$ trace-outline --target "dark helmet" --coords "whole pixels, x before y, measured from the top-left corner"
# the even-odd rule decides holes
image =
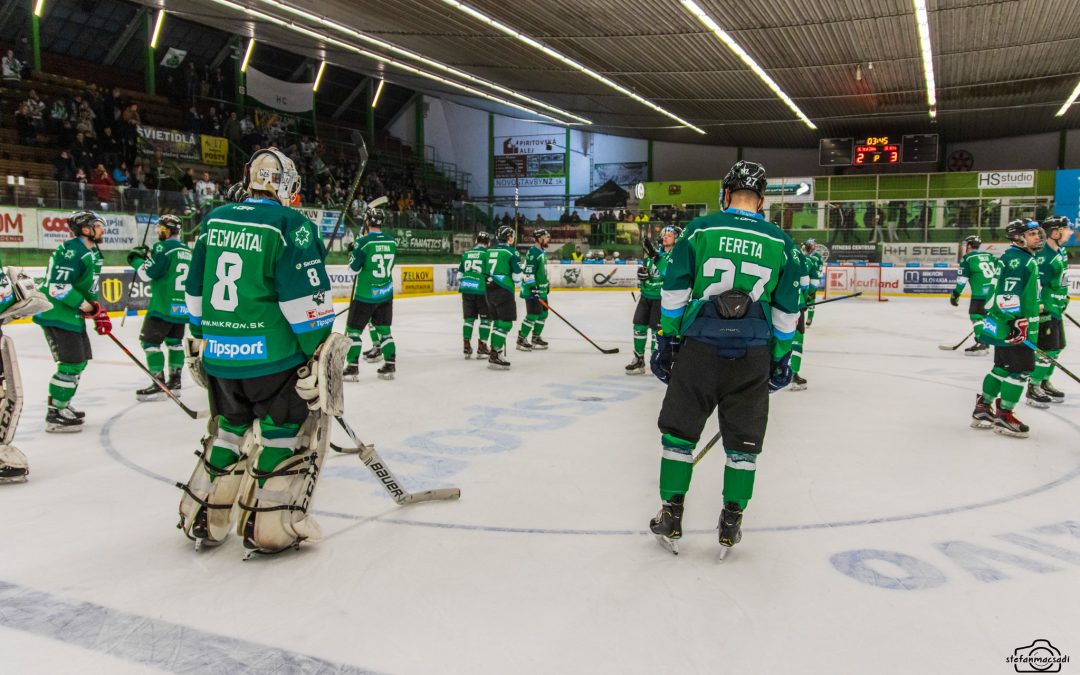
[[[1042,221],[1041,226],[1046,233],[1048,235],[1056,229],[1068,229],[1071,227],[1070,220],[1064,216],[1050,216]]]
[[[233,184],[226,190],[225,198],[227,202],[236,203],[242,202],[250,196],[243,182],[242,181]]]
[[[68,227],[75,236],[85,236],[93,239],[93,228],[95,222],[101,222],[104,226],[104,219],[98,214],[92,211],[79,211],[72,214],[67,220]],[[84,230],[89,230],[85,234]]]
[[[548,230],[544,228],[538,228],[533,231],[533,237],[535,241],[539,241],[541,237],[546,236],[551,236]]]
[[[979,249],[982,244],[982,240],[978,236],[974,235],[966,236],[963,241],[964,245],[969,246],[974,249]]]
[[[169,237],[180,233],[182,224],[180,218],[172,214],[161,215],[158,222],[159,229],[167,229]]]
[[[765,168],[758,163],[740,160],[731,168],[723,180],[722,187],[725,192],[729,191],[734,192],[740,190],[749,190],[754,192],[760,197],[764,196],[767,183]]]
[[[812,238],[805,240],[802,246],[803,250],[807,252],[812,252],[816,247],[816,240]]]
[[[509,242],[514,235],[514,229],[508,226],[502,226],[498,229],[496,237],[498,241],[504,243]]]
[[[491,239],[490,234],[484,231],[481,231],[476,234],[475,242],[478,244],[486,246],[490,245],[490,241]]]
[[[369,227],[382,228],[386,219],[386,212],[380,208],[370,208],[365,211],[364,223],[365,227]]]
[[[1017,241],[1021,241],[1025,232],[1035,229],[1039,229],[1040,225],[1036,221],[1028,219],[1016,219],[1008,223],[1005,230],[1007,236],[1010,240]]]

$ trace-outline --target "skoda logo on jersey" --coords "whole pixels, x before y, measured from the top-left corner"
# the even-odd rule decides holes
[[[211,358],[226,360],[260,360],[267,357],[267,342],[265,336],[241,337],[205,336],[205,348],[204,353]]]

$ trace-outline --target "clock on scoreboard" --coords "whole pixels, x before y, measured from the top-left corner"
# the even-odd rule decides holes
[[[905,135],[898,139],[887,135],[868,135],[860,139],[850,138],[829,138],[821,139],[819,145],[819,166],[845,166],[888,165],[906,163],[937,162],[939,135],[933,134]]]

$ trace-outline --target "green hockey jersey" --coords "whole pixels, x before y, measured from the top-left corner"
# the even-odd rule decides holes
[[[393,298],[393,283],[392,272],[395,263],[397,248],[397,241],[389,236],[380,232],[373,232],[356,241],[349,264],[350,268],[357,273],[354,296],[353,300],[371,304],[377,304]]]
[[[546,298],[550,289],[549,281],[546,269],[546,253],[538,245],[533,245],[526,254],[524,267],[522,273],[522,281],[520,297],[525,298],[530,298],[534,287],[540,296]]]
[[[463,294],[478,294],[482,295],[486,293],[486,280],[484,270],[484,266],[487,256],[487,247],[478,245],[462,254],[458,269],[459,273],[459,292]]]
[[[99,280],[103,260],[97,247],[88,248],[81,238],[74,237],[59,245],[51,256],[41,290],[50,300],[52,308],[34,317],[34,322],[40,325],[78,332],[85,332],[85,320],[79,308],[84,302],[98,302]]]
[[[825,263],[821,255],[815,251],[809,254],[803,254],[806,258],[807,269],[809,280],[809,287],[813,290],[820,288],[823,268]]]
[[[1056,319],[1061,319],[1069,303],[1068,272],[1068,261],[1064,246],[1055,251],[1049,244],[1044,244],[1043,248],[1035,255],[1035,260],[1039,273],[1041,291],[1040,298],[1043,311]]]
[[[487,255],[485,273],[490,282],[513,293],[515,289],[515,284],[522,279],[522,269],[517,251],[505,243],[501,243],[487,250]]]
[[[202,359],[207,374],[227,379],[244,379],[281,372],[306,362],[330,332],[335,318],[330,285],[324,262],[326,251],[314,225],[298,212],[267,199],[250,198],[243,202],[222,205],[209,212],[202,222],[201,233],[195,244],[185,288],[192,333],[203,340]]]
[[[778,227],[752,212],[734,208],[693,219],[674,246],[666,271],[661,298],[661,328],[665,335],[683,335],[693,324],[706,300],[732,289],[745,292],[765,307],[765,318],[771,327],[774,360],[790,351],[800,311],[800,278],[802,274],[791,238]]]
[[[795,255],[798,261],[799,273],[800,271],[799,284],[800,291],[799,305],[800,309],[805,309],[808,305],[811,293],[811,280],[812,256],[817,254],[809,255],[802,251],[796,248]]]
[[[970,284],[972,297],[978,299],[985,299],[994,290],[998,269],[998,261],[990,252],[976,250],[965,254],[960,261],[957,283],[953,293],[959,294],[966,284]]]
[[[185,286],[192,257],[191,249],[174,237],[156,243],[151,249],[148,258],[134,258],[132,264],[139,279],[149,283],[151,293],[146,315],[172,323],[188,323],[189,318],[185,297]]]
[[[1007,346],[1006,341],[1014,321],[1024,318],[1029,320],[1027,338],[1033,342],[1037,342],[1039,306],[1039,278],[1037,265],[1031,253],[1023,248],[1013,245],[1003,253],[1000,259],[1000,270],[993,293],[986,299],[987,315],[981,324],[976,326],[976,335],[982,341],[993,346]]]

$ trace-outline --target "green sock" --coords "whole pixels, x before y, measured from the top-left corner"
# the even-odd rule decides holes
[[[544,313],[539,315],[534,321],[533,328],[533,335],[536,337],[540,337],[545,325],[546,320],[548,313],[546,310]]]
[[[57,363],[57,371],[50,380],[48,387],[49,405],[59,409],[66,408],[76,392],[81,375],[86,366],[86,362],[74,363]]]
[[[225,417],[218,415],[217,419],[218,429],[208,459],[209,464],[220,469],[225,469],[237,462],[240,456],[240,446],[244,435],[251,425],[234,425],[228,422]]]
[[[512,331],[512,322],[506,321],[495,321],[491,334],[491,346],[494,351],[499,352],[505,347],[507,335]]]
[[[463,326],[463,337],[465,341],[470,341],[473,335],[474,325],[475,319],[464,319]]]
[[[1002,382],[1009,374],[1002,368],[994,367],[991,372],[984,377],[982,392],[983,401],[992,405],[1001,392],[1002,388]]]
[[[377,326],[377,332],[379,339],[377,343],[385,360],[394,360],[396,353],[396,345],[392,336],[390,326]]]
[[[645,348],[648,337],[648,326],[644,325],[634,324],[633,329],[633,347],[635,355],[640,356],[644,355]]]
[[[1015,379],[1017,375],[1012,375],[1001,382],[1001,407],[1006,410],[1013,410],[1023,395],[1024,389],[1024,384],[1023,380]]]
[[[369,332],[369,336],[372,343],[372,348],[378,348],[380,344],[380,338],[379,333],[377,328],[373,324],[368,326]]]
[[[802,359],[804,339],[804,333],[802,332],[796,331],[792,344],[792,355],[790,361],[790,366],[793,373],[798,374],[800,371]]]
[[[485,342],[489,341],[492,325],[492,321],[488,319],[481,319],[480,323],[479,340]]]
[[[165,366],[165,356],[160,345],[154,345],[147,343],[140,344],[146,356],[147,367],[155,377],[160,378]]]
[[[167,353],[167,363],[169,371],[178,372],[183,370],[185,357],[184,348],[181,341],[173,338],[168,338],[165,342]]]
[[[528,314],[522,323],[518,333],[518,338],[527,338],[533,327],[535,315]]]
[[[346,358],[347,364],[356,364],[359,360],[362,350],[362,329],[346,328],[346,335],[351,341],[351,345]]]
[[[723,499],[725,503],[734,502],[738,504],[741,509],[745,509],[752,496],[756,472],[756,455],[725,449],[727,457],[724,474]]]
[[[661,440],[662,452],[659,485],[661,500],[669,501],[674,495],[687,493],[691,482],[693,467],[693,452],[697,442],[686,440],[669,434],[663,434]]]
[[[266,417],[260,425],[263,447],[258,457],[256,469],[263,473],[271,471],[283,462],[294,455],[296,440],[300,425],[296,424],[283,424],[279,425],[273,422],[271,418]],[[260,488],[265,483],[264,479],[259,481]]]

